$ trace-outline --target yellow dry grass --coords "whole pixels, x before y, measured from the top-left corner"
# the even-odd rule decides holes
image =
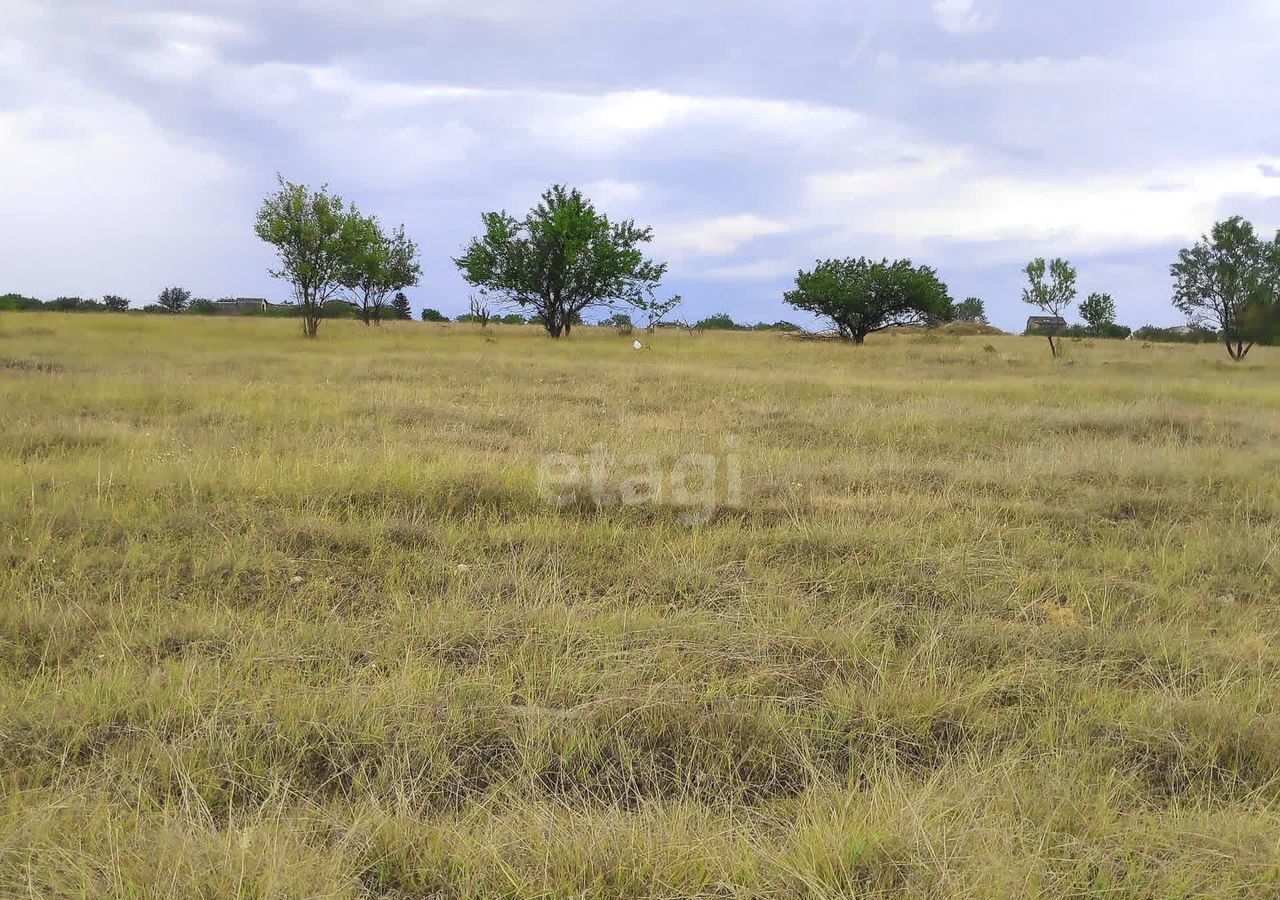
[[[1219,348],[1069,341],[1063,363],[1037,338],[882,335],[860,349],[762,334],[656,334],[648,351],[597,328],[553,344],[531,329],[325,323],[316,342],[301,340],[292,321],[41,314],[0,316],[0,846],[0,895],[278,897],[1274,897],[1280,889],[1280,551],[1280,351],[1260,348],[1238,367]],[[667,474],[689,453],[741,466],[742,495],[693,526],[670,495],[644,505],[547,504],[537,471],[547,454],[589,454],[596,445],[619,457],[648,453]]]

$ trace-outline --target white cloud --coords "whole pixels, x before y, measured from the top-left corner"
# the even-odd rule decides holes
[[[663,226],[655,230],[659,247],[666,255],[678,257],[691,256],[711,256],[731,254],[744,245],[757,238],[785,233],[790,230],[790,226],[782,222],[752,214],[740,214],[721,216]]]
[[[316,111],[337,112],[340,122],[384,123],[396,128],[408,117],[421,114],[493,135],[509,134],[519,139],[493,139],[483,150],[493,156],[528,154],[531,146],[549,147],[561,153],[593,158],[638,154],[643,149],[658,156],[679,155],[695,148],[727,155],[755,155],[770,147],[827,152],[844,137],[870,143],[879,131],[868,117],[847,108],[800,101],[640,90],[593,93],[400,81],[368,77],[347,66],[280,63],[241,65],[224,61],[216,69],[202,71],[215,98],[229,109],[250,110],[277,123],[303,132],[313,130]]]
[[[130,52],[124,56],[130,67],[143,76],[156,81],[189,81],[209,70],[216,64],[217,58],[208,46],[194,42],[182,40],[171,40],[159,45]]]
[[[701,273],[699,277],[709,280],[736,281],[770,281],[794,276],[799,267],[795,260],[780,258],[765,258],[743,263],[714,267]]]
[[[944,87],[1018,85],[1078,85],[1123,79],[1130,81],[1142,80],[1140,76],[1127,67],[1093,56],[1070,59],[1057,59],[1044,56],[1019,60],[977,60],[962,62],[927,63],[922,67],[925,81]]]
[[[251,210],[237,210],[229,198],[240,184],[240,173],[217,152],[189,142],[162,127],[143,110],[91,86],[43,72],[1,72],[3,92],[21,105],[0,110],[0,196],[24,225],[6,238],[6,276],[16,288],[45,296],[61,293],[93,295],[109,289],[144,296],[137,286],[152,284],[152,279],[195,279],[187,284],[196,290],[217,288],[199,281],[200,272],[223,267],[214,248],[227,239],[229,224],[242,232],[240,216],[251,216]]]
[[[209,42],[238,41],[248,38],[252,33],[243,22],[199,13],[167,11],[151,11],[133,14],[102,11],[104,22],[124,25],[155,34]]]
[[[633,215],[628,210],[636,205],[644,198],[653,196],[656,191],[652,186],[613,178],[606,178],[590,182],[582,186],[582,193],[599,209],[614,218],[629,218]]]
[[[15,38],[0,40],[0,67],[12,66],[17,67],[22,63],[25,53],[24,44]]]
[[[973,33],[987,30],[994,26],[996,20],[995,16],[984,13],[977,9],[974,0],[934,0],[932,7],[935,20],[940,27],[949,32],[956,33]]]
[[[1280,181],[1267,178],[1259,166],[1276,162],[1254,158],[1217,160],[1167,169],[1055,177],[1043,175],[1018,176],[989,170],[969,154],[942,153],[881,170],[827,173],[809,178],[804,214],[844,227],[850,232],[883,235],[904,243],[928,241],[1005,242],[1011,249],[1037,243],[1066,252],[1128,250],[1166,241],[1193,238],[1223,212],[1228,199],[1280,199]]]

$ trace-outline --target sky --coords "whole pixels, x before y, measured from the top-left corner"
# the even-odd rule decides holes
[[[665,289],[685,296],[682,318],[727,311],[739,321],[804,320],[781,301],[799,269],[828,256],[906,257],[935,267],[955,298],[982,297],[994,324],[1019,329],[1032,309],[1021,302],[1022,269],[1032,256],[1066,256],[1078,268],[1080,294],[1111,292],[1123,324],[1177,324],[1167,269],[1178,251],[1227,215],[1244,214],[1268,235],[1280,227],[1280,0],[646,0],[209,0],[205,2],[0,0],[0,290],[39,296],[124,294],[140,307],[167,285],[184,285],[196,295],[290,297],[288,286],[269,278],[273,253],[253,235],[254,212],[281,172],[288,180],[330,187],[391,225],[403,223],[422,248],[424,275],[412,305],[464,313],[468,289],[450,261],[479,230],[481,212],[503,208],[520,216],[552,182],[575,184],[610,216],[653,227],[652,256],[670,263]]]

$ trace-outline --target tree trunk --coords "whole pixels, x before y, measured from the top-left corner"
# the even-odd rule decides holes
[[[1051,350],[1052,357],[1056,359],[1058,356],[1058,349],[1055,343],[1053,334],[1048,334],[1047,336],[1048,340]]]
[[[321,309],[306,291],[301,291],[301,297],[302,327],[304,335],[309,338],[314,338],[317,334]]]
[[[1242,340],[1237,340],[1233,347],[1232,342],[1228,339],[1227,344],[1228,353],[1234,362],[1241,362],[1252,348],[1253,344],[1252,341],[1246,345]]]

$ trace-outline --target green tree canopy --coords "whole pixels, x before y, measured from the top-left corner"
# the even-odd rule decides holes
[[[831,320],[841,337],[861,345],[867,335],[893,326],[914,325],[933,319],[946,319],[951,315],[952,303],[947,287],[937,276],[935,270],[926,266],[914,267],[908,259],[876,262],[866,258],[820,260],[813,270],[798,272],[795,289],[786,293],[784,299],[789,305]]]
[[[1087,324],[1091,333],[1095,335],[1101,335],[1114,325],[1117,312],[1115,303],[1110,294],[1096,292],[1090,294],[1080,305],[1079,309],[1081,316]]]
[[[1215,224],[1211,232],[1190,248],[1181,250],[1171,270],[1175,285],[1173,303],[1193,324],[1210,326],[1220,331],[1232,360],[1241,361],[1256,342],[1273,339],[1280,327],[1280,232],[1270,241],[1260,238],[1251,223],[1237,216]]]
[[[376,217],[362,217],[353,209],[351,213],[349,254],[339,278],[353,303],[360,307],[362,319],[367,326],[372,321],[379,323],[390,296],[418,283],[421,273],[418,247],[406,234],[403,224],[388,234]],[[411,318],[406,299],[404,307],[405,314],[398,318]]]
[[[701,330],[735,330],[741,327],[735,322],[730,314],[726,312],[721,312],[702,318],[695,323],[694,328]]]
[[[969,297],[954,306],[953,315],[955,321],[987,324],[988,320],[986,316],[984,302],[978,297]]]
[[[1076,283],[1077,272],[1066,259],[1056,258],[1047,264],[1043,258],[1037,258],[1028,263],[1024,271],[1029,281],[1023,292],[1023,301],[1037,307],[1050,316],[1061,319],[1063,314],[1077,295]],[[1044,331],[1047,337],[1054,357],[1058,356],[1058,348],[1055,342],[1055,329],[1047,327]]]
[[[157,305],[167,311],[173,313],[183,312],[187,307],[191,298],[191,292],[182,287],[165,287],[158,296]]]
[[[327,185],[313,192],[304,185],[291,183],[278,175],[279,190],[265,199],[257,214],[255,231],[259,238],[275,247],[279,262],[278,267],[268,270],[271,275],[291,282],[301,311],[304,334],[315,338],[325,304],[333,298],[342,286],[342,275],[350,269],[354,249],[367,234],[365,219],[339,196],[330,194]]]
[[[412,320],[412,311],[410,303],[406,295],[402,292],[397,292],[394,297],[391,304],[395,318],[399,320]]]
[[[557,184],[543,194],[538,204],[520,221],[503,211],[483,215],[484,231],[454,260],[466,282],[512,303],[533,309],[534,317],[553,338],[568,334],[585,310],[619,301],[629,303],[649,296],[665,273],[666,265],[646,260],[640,248],[652,240],[652,229],[637,227],[632,220],[613,223],[576,190]]]

